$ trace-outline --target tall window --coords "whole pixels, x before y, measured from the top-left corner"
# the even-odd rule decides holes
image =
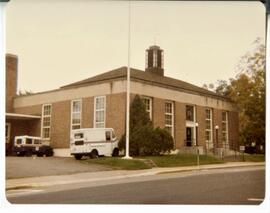
[[[195,121],[195,119],[194,106],[188,105],[186,107],[186,120],[189,121]]]
[[[142,99],[145,105],[147,113],[148,113],[150,119],[152,119],[152,99],[148,97],[143,97]]]
[[[106,113],[105,115],[106,103],[106,97],[104,96],[98,96],[100,97],[95,97],[94,108],[94,127],[97,128],[105,128],[105,119]]]
[[[82,104],[81,100],[73,100],[71,103],[71,129],[77,129],[81,128],[81,118]]]
[[[51,104],[45,104],[44,106],[43,104],[42,115],[42,138],[45,139],[50,139],[51,120]]]
[[[165,102],[165,129],[167,129],[173,137],[174,133],[173,129],[174,127],[174,111],[173,102]]]
[[[227,112],[222,112],[222,137],[223,147],[225,148],[229,148],[228,145],[228,119]]]
[[[205,131],[205,138],[207,146],[207,148],[210,148],[210,144],[211,146],[213,141],[212,138],[212,111],[211,109],[207,109],[205,110],[206,114],[206,118],[205,123],[206,121],[205,126],[206,124]]]

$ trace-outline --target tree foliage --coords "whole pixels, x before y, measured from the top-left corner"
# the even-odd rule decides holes
[[[217,85],[214,90],[217,94],[223,95],[230,98],[235,104],[238,109],[239,113],[240,133],[240,142],[243,144],[251,144],[252,142],[256,142],[256,144],[265,144],[265,62],[266,64],[265,55],[265,47],[259,38],[254,43],[254,48],[246,53],[240,60],[236,68],[238,73],[235,78],[230,79],[229,82],[222,80],[218,81]]]
[[[131,104],[130,111],[130,138],[129,136],[130,153],[132,156],[147,155],[158,155],[164,153],[173,149],[173,139],[171,135],[164,129],[158,128],[154,129],[151,121],[147,112],[144,104],[139,95],[136,95]],[[121,149],[125,149],[126,140],[126,136],[124,135],[120,138],[119,147]]]

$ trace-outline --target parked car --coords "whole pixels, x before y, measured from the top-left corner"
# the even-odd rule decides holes
[[[52,156],[53,154],[53,150],[49,145],[42,141],[43,140],[39,137],[36,137],[24,135],[25,136],[16,136],[14,141],[13,152],[18,156],[30,156],[34,154],[40,157],[41,156]]]
[[[71,135],[70,148],[71,156],[72,154],[75,158],[75,159],[79,160],[84,156],[88,156],[92,158],[95,158],[101,155],[106,156],[118,156],[119,154],[118,141],[112,128],[86,128],[84,129],[78,129],[72,130]]]

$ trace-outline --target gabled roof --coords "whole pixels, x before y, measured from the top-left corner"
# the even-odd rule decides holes
[[[130,73],[131,81],[137,81],[149,84],[182,91],[189,93],[204,95],[221,99],[229,101],[229,99],[223,96],[216,94],[217,93],[202,88],[186,82],[172,78],[158,75],[153,73],[131,68]],[[120,67],[120,68],[109,71],[102,74],[91,77],[87,79],[63,86],[59,89],[65,89],[84,86],[105,82],[126,79],[127,75],[127,67]]]

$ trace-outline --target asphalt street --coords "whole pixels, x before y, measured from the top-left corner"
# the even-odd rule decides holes
[[[261,167],[259,168],[250,168],[218,169],[206,171],[197,171],[156,175],[145,177],[140,177],[114,181],[108,181],[103,183],[79,184],[75,184],[59,187],[53,187],[46,189],[38,189],[28,192],[14,193],[7,196],[8,201],[14,204],[232,204],[241,204],[257,205],[261,203],[264,197],[265,191],[265,169]]]

